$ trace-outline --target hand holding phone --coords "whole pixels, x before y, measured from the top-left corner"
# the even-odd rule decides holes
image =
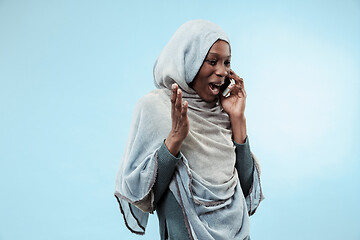
[[[230,88],[228,88],[234,85],[235,85],[235,81],[234,80],[227,77],[225,79],[225,83],[221,86],[220,90],[221,90],[223,96],[226,98],[230,96]]]

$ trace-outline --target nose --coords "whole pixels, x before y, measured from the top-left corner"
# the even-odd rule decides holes
[[[219,64],[216,70],[215,74],[220,77],[226,77],[228,74],[229,73],[227,67],[226,68],[225,64]]]

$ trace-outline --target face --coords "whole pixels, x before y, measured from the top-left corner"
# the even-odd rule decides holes
[[[199,71],[195,77],[192,83],[192,87],[196,92],[204,101],[208,102],[212,102],[216,100],[218,95],[220,91],[220,85],[224,84],[225,78],[230,72],[230,59],[231,61],[230,47],[228,43],[222,40],[219,40],[213,44],[208,53]]]

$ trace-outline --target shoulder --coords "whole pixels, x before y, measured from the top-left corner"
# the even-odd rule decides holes
[[[170,98],[163,89],[156,89],[151,91],[144,96],[139,99],[136,105],[137,110],[138,109],[147,110],[155,110],[159,109],[166,108],[168,107],[170,102]]]
[[[167,113],[170,109],[170,98],[167,94],[163,89],[156,89],[148,93],[144,96],[139,99],[135,107],[135,111],[134,112],[138,114],[152,115],[161,114],[159,115],[167,114]]]
[[[162,136],[163,139],[166,135],[170,131],[169,127],[171,127],[170,108],[170,99],[164,91],[158,90],[154,90],[139,99],[136,105],[134,113],[134,119],[139,129],[144,129],[155,136]],[[142,125],[145,128],[141,128]]]

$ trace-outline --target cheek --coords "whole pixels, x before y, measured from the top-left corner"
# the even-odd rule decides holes
[[[202,77],[204,78],[199,79],[197,86],[197,89],[199,92],[203,91],[207,88],[208,82],[206,77]]]
[[[202,75],[205,79],[206,78],[212,75],[213,74],[213,70],[212,69],[208,67],[204,67],[203,72],[202,70]]]
[[[193,88],[197,94],[199,94],[201,96],[206,93],[209,87],[208,78],[199,74],[198,79],[197,77],[194,81]]]
[[[211,66],[205,62],[204,62],[200,69],[198,73],[199,77],[202,78],[210,76],[213,71],[212,66]]]

